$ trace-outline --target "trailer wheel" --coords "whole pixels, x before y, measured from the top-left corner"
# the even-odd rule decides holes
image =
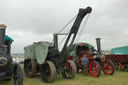
[[[31,60],[25,60],[24,65],[24,72],[25,74],[28,78],[32,78],[36,76],[33,74],[32,73],[32,64]]]
[[[92,77],[99,77],[101,73],[101,68],[100,64],[96,61],[93,61],[89,63],[89,72]]]
[[[65,69],[65,72],[62,73],[63,78],[71,79],[75,77],[77,70],[76,66],[73,61],[69,60],[67,60],[67,62],[64,69]]]
[[[18,64],[16,64],[13,75],[13,79],[14,85],[23,85],[23,74],[21,66]]]
[[[111,60],[108,60],[104,61],[103,67],[102,71],[103,69],[104,74],[109,75],[113,75],[113,74],[115,71],[115,67]]]
[[[114,67],[115,65],[115,70],[119,69],[119,62],[115,61],[114,63],[113,61]]]
[[[46,61],[46,63],[42,65],[41,66],[40,70],[41,80],[45,82],[53,82],[56,78],[56,68],[53,62],[49,61]]]

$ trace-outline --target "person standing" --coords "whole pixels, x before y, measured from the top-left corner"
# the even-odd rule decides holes
[[[88,64],[89,62],[87,58],[86,59],[86,55],[83,55],[82,59],[81,57],[81,61],[83,72],[83,73],[86,77],[88,74]]]

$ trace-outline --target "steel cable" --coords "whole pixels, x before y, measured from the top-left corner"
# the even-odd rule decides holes
[[[77,15],[75,15],[65,26],[57,33],[61,33],[71,22],[75,19]],[[64,40],[65,39],[67,35],[63,38],[63,39],[59,44],[58,46],[61,45]],[[52,42],[55,40],[52,40],[51,43],[52,45]],[[70,31],[71,30],[69,30],[68,35]]]

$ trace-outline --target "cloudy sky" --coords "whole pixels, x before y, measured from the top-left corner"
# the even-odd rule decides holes
[[[13,38],[15,40],[12,45],[12,53],[22,53],[24,52],[23,48],[27,45],[31,44],[36,41],[52,41],[53,37],[53,33],[57,32],[61,29],[78,13],[78,9],[81,8],[86,8],[87,6],[91,6],[93,10],[89,17],[88,21],[85,27],[81,39],[80,37],[80,42],[87,42],[95,46],[96,48],[96,45],[95,38],[99,37],[103,40],[101,40],[102,44],[102,49],[106,49],[110,50],[111,48],[121,46],[128,45],[128,38],[127,40],[128,32],[128,0],[0,0],[0,24],[4,24],[8,26],[7,27],[6,34]],[[72,23],[68,26],[66,31],[67,31],[71,28]]]

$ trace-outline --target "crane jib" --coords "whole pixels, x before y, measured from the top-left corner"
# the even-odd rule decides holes
[[[88,7],[84,9],[80,9],[75,21],[73,25],[67,38],[63,48],[60,54],[60,56],[65,56],[65,52],[67,49],[67,44],[68,44],[71,37],[72,35],[72,39],[69,45],[69,46],[72,45],[76,37],[78,31],[81,23],[83,19],[87,14],[91,13],[92,9],[91,7]]]

